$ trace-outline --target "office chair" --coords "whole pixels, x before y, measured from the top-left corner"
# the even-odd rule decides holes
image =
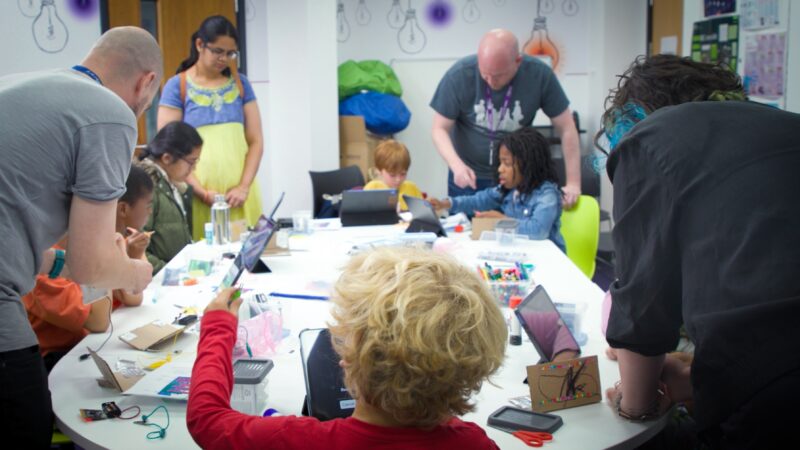
[[[563,210],[561,217],[561,232],[566,243],[568,258],[590,279],[594,276],[599,236],[599,206],[595,198],[587,195],[581,195],[573,210]]]
[[[352,165],[340,169],[329,171],[308,171],[311,178],[313,197],[314,217],[317,218],[324,202],[323,194],[336,195],[346,190],[365,184],[363,174],[357,165]]]

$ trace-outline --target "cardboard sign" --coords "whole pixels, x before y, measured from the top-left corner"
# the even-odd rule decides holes
[[[116,372],[111,369],[107,362],[103,359],[95,352],[90,349],[89,351],[92,358],[103,376],[103,378],[97,380],[102,387],[108,387],[123,392],[127,390],[139,381],[144,375],[139,375],[129,376],[121,372]]]
[[[127,343],[135,349],[144,351],[149,349],[176,336],[184,331],[186,327],[178,325],[165,324],[159,321],[155,321],[145,325],[119,336],[120,340]]]
[[[602,394],[598,366],[597,355],[563,361],[527,366],[528,381],[531,398],[531,409],[537,412],[546,412],[564,409],[600,402],[602,398]]]
[[[479,217],[474,217],[472,220],[472,229],[471,240],[480,240],[480,237],[483,231],[494,231],[496,223],[501,220],[501,218]]]

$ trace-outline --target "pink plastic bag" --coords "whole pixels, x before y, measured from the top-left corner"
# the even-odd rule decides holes
[[[610,313],[612,298],[610,292],[611,291],[607,291],[603,300],[601,308],[601,331],[605,337],[608,324]]]
[[[247,346],[249,345],[253,357],[274,356],[282,338],[282,318],[280,314],[272,311],[265,311],[258,315],[240,323],[238,328],[237,339],[233,352],[233,358],[246,358],[250,356],[247,351]]]

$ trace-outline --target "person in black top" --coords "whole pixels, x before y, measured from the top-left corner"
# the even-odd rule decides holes
[[[654,420],[674,402],[694,398],[697,429],[701,438],[713,448],[770,448],[793,438],[800,392],[800,350],[800,212],[796,198],[800,190],[800,115],[746,101],[739,77],[726,68],[666,55],[637,59],[622,76],[618,87],[608,96],[603,129],[612,147],[606,170],[614,186],[614,241],[617,257],[617,278],[611,288],[613,299],[606,339],[618,354],[621,382],[606,392],[610,403],[625,419]],[[684,368],[664,355],[676,348],[682,323],[697,348],[692,366]]]

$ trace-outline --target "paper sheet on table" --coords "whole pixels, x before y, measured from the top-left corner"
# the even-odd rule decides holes
[[[191,376],[192,365],[193,361],[189,360],[178,359],[167,363],[154,371],[148,373],[131,387],[122,393],[126,395],[133,395],[180,400],[188,400],[189,388],[189,380]]]

